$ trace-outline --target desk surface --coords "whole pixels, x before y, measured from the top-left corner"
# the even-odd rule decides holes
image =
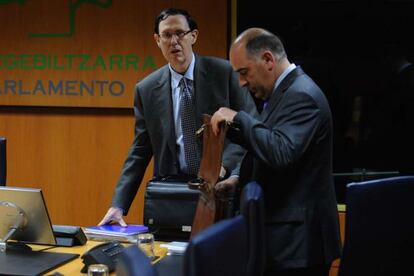
[[[52,247],[48,250],[49,246],[33,245],[29,245],[35,250],[42,250],[42,249],[46,252],[50,252],[71,253],[80,254],[80,256],[95,246],[103,242],[93,241],[88,241],[85,245],[81,246],[67,247]],[[46,275],[51,275],[55,273],[59,273],[65,275],[87,275],[81,273],[80,270],[82,269],[83,265],[82,259],[79,257],[47,273]],[[155,242],[155,252],[156,256],[160,256],[159,260],[167,254],[167,249],[159,246],[163,242]],[[127,246],[131,244],[123,244]],[[110,274],[115,276],[115,273]]]

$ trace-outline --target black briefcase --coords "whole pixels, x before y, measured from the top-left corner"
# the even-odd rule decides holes
[[[191,179],[185,179],[171,176],[162,178],[154,178],[148,182],[145,194],[144,205],[144,223],[154,235],[157,240],[171,241],[172,240],[187,240],[190,238],[193,221],[199,198],[199,191],[189,188],[187,183]]]

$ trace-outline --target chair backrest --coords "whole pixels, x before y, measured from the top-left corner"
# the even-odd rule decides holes
[[[405,275],[403,271],[410,268],[413,255],[414,241],[414,225],[413,216],[414,206],[412,202],[414,197],[414,176],[401,176],[355,183],[351,183],[347,185],[346,201],[345,234],[343,254],[341,259],[339,271],[339,276],[377,275]]]
[[[4,137],[0,137],[0,186],[5,186],[6,184],[7,162],[6,156],[6,138]]]
[[[116,271],[116,275],[121,276],[137,276],[135,275],[144,276],[158,276],[156,269],[152,265],[149,258],[135,244],[124,249],[119,255],[117,259]]]
[[[200,232],[191,239],[185,253],[183,270],[185,276],[221,276],[236,275],[241,276],[246,275],[247,251],[247,244],[246,221],[241,215],[231,218],[222,220],[212,225]]]
[[[252,275],[257,276],[263,274],[265,266],[265,225],[264,202],[263,194],[261,186],[255,181],[249,183],[243,188],[240,199],[240,208],[241,214],[245,217],[247,224],[248,250],[247,275]]]

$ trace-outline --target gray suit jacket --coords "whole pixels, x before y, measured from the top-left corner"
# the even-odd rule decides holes
[[[322,90],[298,67],[283,80],[270,99],[267,107],[257,120],[243,112],[239,112],[234,120],[241,130],[238,134],[228,132],[232,139],[241,144],[248,150],[241,169],[241,181],[245,183],[255,179],[263,188],[265,201],[266,223],[267,267],[274,270],[292,268],[306,267],[318,264],[328,264],[339,256],[340,248],[339,223],[332,173],[332,122],[330,108]]]
[[[136,85],[134,111],[136,119],[135,128],[135,137],[123,167],[122,172],[114,193],[112,205],[123,208],[126,214],[136,194],[150,159],[154,156],[154,173],[159,176],[168,175],[175,175],[179,173],[179,166],[177,158],[176,138],[174,126],[169,66],[165,65],[145,78]],[[239,88],[238,81],[228,61],[218,58],[195,55],[194,81],[195,109],[197,118],[197,128],[202,126],[202,114],[212,114],[220,107],[226,106],[236,110],[244,110],[250,113],[255,113],[255,107],[250,93],[246,90]],[[242,148],[234,144],[227,144],[223,156],[223,166],[231,171],[237,167],[243,153]]]

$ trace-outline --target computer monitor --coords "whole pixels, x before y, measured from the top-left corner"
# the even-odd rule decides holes
[[[9,187],[0,187],[0,241],[6,239],[24,243],[28,243],[50,245],[56,245],[56,240],[53,232],[51,223],[42,193],[41,189],[31,188]],[[16,231],[9,237],[12,228],[16,228]]]

